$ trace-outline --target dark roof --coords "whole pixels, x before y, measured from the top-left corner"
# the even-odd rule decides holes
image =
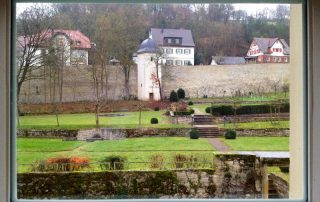
[[[278,40],[283,44],[284,48],[284,54],[290,54],[290,50],[289,46],[284,39],[274,38],[256,38],[256,36],[253,40],[258,46],[260,50],[264,53],[268,53],[268,49]]]
[[[137,52],[138,53],[152,52],[152,53],[157,51],[157,45],[156,43],[153,39],[149,38],[147,39],[146,39],[141,43]]]
[[[167,37],[177,37],[182,38],[182,42],[181,46],[195,46],[195,44],[192,35],[191,30],[181,29],[167,29],[155,28],[151,28],[151,35],[152,39],[154,39],[159,46],[162,46],[164,41],[164,38]]]
[[[224,65],[232,65],[241,64],[245,64],[246,62],[244,58],[245,57],[231,57],[223,56],[221,57],[217,56],[213,56],[212,58],[217,64]]]

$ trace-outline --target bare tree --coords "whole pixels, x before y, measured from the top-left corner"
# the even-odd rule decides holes
[[[162,79],[169,76],[170,75],[166,68],[167,66],[165,62],[164,62],[167,57],[165,53],[159,48],[157,48],[157,49],[154,56],[152,57],[152,61],[153,61],[155,65],[155,69],[156,69],[154,73],[152,73],[151,78],[152,80],[158,87],[159,88],[160,100],[162,100],[164,99],[163,92],[163,88]]]
[[[40,73],[39,69],[43,68],[44,64],[42,59],[46,52],[42,49],[47,41],[47,37],[51,29],[52,25],[50,20],[51,18],[51,10],[47,7],[40,7],[37,5],[25,10],[17,19],[17,30],[18,36],[16,40],[17,58],[17,100],[19,103],[21,88],[24,82],[35,79],[43,79],[43,74]]]

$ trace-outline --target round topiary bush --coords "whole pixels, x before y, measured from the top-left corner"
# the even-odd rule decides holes
[[[158,119],[156,118],[151,118],[150,122],[152,123],[150,124],[158,124]]]
[[[159,107],[155,107],[154,110],[155,111],[159,111],[161,109]]]
[[[184,99],[185,97],[185,91],[181,88],[180,87],[177,91],[178,98],[180,99]]]
[[[188,104],[190,106],[194,104],[192,101],[189,101]]]
[[[171,101],[169,102],[177,102],[178,101],[178,97],[177,93],[173,90],[174,91],[171,91],[169,100]]]
[[[226,138],[224,139],[236,139],[236,131],[232,130],[227,130],[225,133],[224,137]]]
[[[199,137],[199,131],[195,129],[192,129],[189,134],[191,139],[198,139]]]

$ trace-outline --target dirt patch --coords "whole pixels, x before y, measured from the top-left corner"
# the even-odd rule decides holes
[[[166,107],[170,105],[170,102],[143,101],[134,100],[122,100],[118,101],[106,101],[101,104],[100,112],[103,113],[117,112],[134,111],[138,111],[140,107],[144,110],[154,110],[155,107],[159,107],[157,108],[162,109],[168,108]],[[65,102],[59,105],[58,106],[58,113],[62,114],[73,113],[93,113],[95,109],[95,102],[85,101],[79,102]],[[19,110],[21,114],[52,114],[54,111],[54,105],[49,103],[45,104],[19,104]]]

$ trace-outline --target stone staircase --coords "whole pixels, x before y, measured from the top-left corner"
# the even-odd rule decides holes
[[[217,126],[213,125],[194,125],[195,128],[199,131],[200,137],[211,138],[217,137],[221,137],[221,135],[219,133],[219,128]]]
[[[200,137],[210,138],[217,137],[221,137],[221,135],[219,133],[219,128],[215,125],[213,125],[213,117],[210,115],[194,115],[193,120],[193,126],[199,131],[200,135]]]
[[[213,123],[213,117],[210,115],[197,115],[195,114],[193,118],[193,125],[212,125]]]
[[[268,182],[268,198],[280,198],[279,194],[277,192],[275,187],[274,186],[273,182],[269,177]]]

